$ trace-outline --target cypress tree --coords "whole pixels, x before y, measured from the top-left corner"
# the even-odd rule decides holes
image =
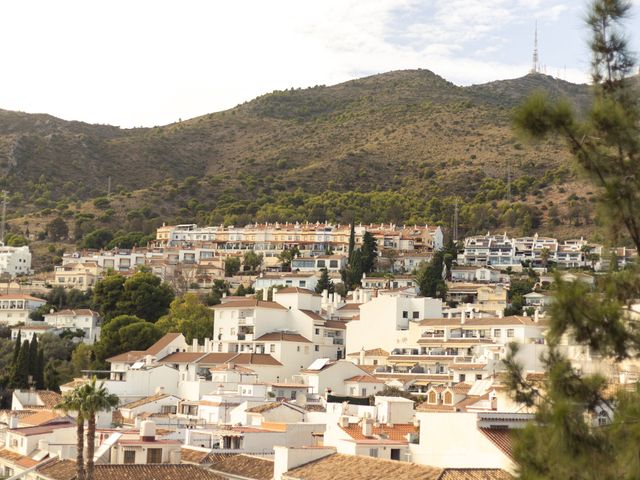
[[[37,336],[33,335],[31,342],[29,343],[28,358],[28,374],[31,375],[33,380],[35,380],[38,368],[38,343]]]
[[[317,293],[321,293],[326,289],[330,294],[335,292],[335,287],[332,281],[329,276],[327,268],[321,268],[321,275],[316,286],[315,291]]]
[[[352,256],[353,252],[355,248],[355,221],[351,221],[351,227],[349,240],[348,251],[348,260],[350,263]]]
[[[362,256],[361,260],[362,264],[361,269],[363,273],[368,273],[372,272],[375,265],[375,261],[377,257],[377,243],[373,235],[369,232],[365,232],[363,239],[363,243],[361,249]]]
[[[44,360],[44,354],[42,349],[39,349],[38,354],[37,370],[35,374],[36,389],[45,389],[44,372],[45,365]]]
[[[12,366],[15,367],[20,351],[22,343],[21,336],[21,330],[19,330],[16,339],[14,349],[12,362]]]
[[[29,341],[25,339],[20,348],[15,367],[12,372],[11,385],[15,388],[28,388],[29,366]]]

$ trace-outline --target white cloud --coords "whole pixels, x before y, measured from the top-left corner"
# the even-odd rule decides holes
[[[486,62],[510,41],[503,32],[504,28],[529,26],[535,16],[548,22],[557,21],[573,0],[283,0],[268,2],[264,0],[113,0],[109,2],[78,0],[0,2],[0,41],[3,45],[3,74],[0,78],[0,108],[46,112],[66,118],[128,126],[161,124],[223,109],[275,89],[337,83],[359,75],[403,68],[428,68],[456,83],[473,83],[523,75],[529,67],[520,61]]]

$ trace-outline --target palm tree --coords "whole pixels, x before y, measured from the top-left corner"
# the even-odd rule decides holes
[[[81,398],[79,394],[80,390],[84,385],[82,385],[77,387],[63,396],[63,400],[54,407],[57,409],[62,410],[66,413],[71,412],[76,412],[77,443],[76,464],[76,480],[85,480],[84,459],[84,417]]]
[[[96,414],[102,411],[108,411],[117,406],[119,402],[118,396],[114,394],[110,394],[102,381],[98,386],[96,383],[96,377],[94,376],[91,381],[80,387],[79,395],[81,400],[81,408],[84,416],[87,420],[87,447],[86,470],[86,480],[93,480],[95,467],[94,462],[96,423]]]

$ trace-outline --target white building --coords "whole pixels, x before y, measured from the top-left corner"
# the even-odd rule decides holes
[[[399,294],[379,296],[359,306],[361,319],[347,323],[347,352],[358,352],[363,349],[381,348],[388,351],[409,343],[408,332],[410,323],[419,321],[425,318],[435,318],[442,317],[442,300],[423,297],[415,297],[398,293]]]
[[[27,295],[17,294],[8,294],[6,295],[0,295],[0,322],[10,326],[20,323],[27,323],[31,312],[46,304],[46,300]]]
[[[81,330],[85,333],[82,342],[92,344],[99,340],[102,321],[98,313],[88,309],[79,309],[75,310],[68,309],[50,313],[44,315],[44,322],[54,328],[61,330]]]
[[[16,247],[4,246],[0,246],[0,274],[6,274],[13,278],[19,275],[27,275],[32,273],[31,266],[31,253],[28,246]]]

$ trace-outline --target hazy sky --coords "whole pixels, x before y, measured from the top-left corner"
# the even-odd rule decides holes
[[[531,68],[534,22],[538,20],[540,58],[548,73],[573,81],[585,81],[589,58],[585,43],[588,35],[582,21],[587,0],[134,0],[42,0],[9,0],[0,2],[0,43],[3,47],[0,80],[0,108],[30,112],[49,113],[62,118],[127,127],[160,125],[231,107],[275,89],[338,83],[349,79],[397,69],[427,68],[459,85],[523,76]],[[634,0],[634,15],[627,30],[640,32],[640,0]],[[631,38],[635,51],[640,50],[640,33]]]

